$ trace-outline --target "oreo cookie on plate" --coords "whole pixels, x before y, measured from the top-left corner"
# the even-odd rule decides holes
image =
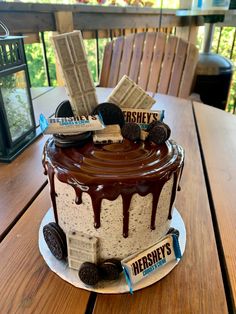
[[[45,241],[49,249],[54,256],[59,260],[65,260],[67,256],[67,251],[66,236],[64,232],[57,223],[53,222],[51,222],[43,227],[43,233]]]

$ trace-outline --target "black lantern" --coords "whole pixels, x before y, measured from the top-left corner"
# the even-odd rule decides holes
[[[26,147],[36,138],[36,128],[30,90],[29,78],[25,59],[23,42],[23,38],[19,36],[8,36],[0,40],[0,161],[8,162],[12,160]]]

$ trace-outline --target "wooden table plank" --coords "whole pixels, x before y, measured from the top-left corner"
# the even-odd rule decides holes
[[[0,241],[26,208],[31,201],[37,194],[40,189],[46,182],[46,176],[44,176],[41,160],[44,143],[48,137],[45,136],[40,138],[30,146],[12,162],[9,164],[0,163],[0,200],[1,198],[0,207]],[[47,93],[43,93],[41,97],[36,98],[34,101],[34,106],[38,116],[42,111],[46,117],[47,116],[54,113],[56,108],[61,101],[68,99],[64,87],[59,87],[55,89],[51,89]],[[101,102],[105,100],[110,93],[112,89],[98,88],[98,97]]]
[[[69,313],[84,314],[88,303],[90,292],[77,288],[64,281],[50,270],[40,254],[38,247],[38,232],[40,223],[44,215],[50,206],[48,187],[46,187],[11,231],[5,238],[0,245],[0,289],[1,293],[0,304],[0,313],[46,313]]]
[[[47,137],[41,137],[30,146],[12,162],[8,164],[0,163],[0,200],[1,198],[0,207],[0,241],[8,230],[15,222],[38,192],[42,186],[46,183],[47,178],[43,173],[42,161],[41,163],[43,147]]]
[[[185,166],[181,183],[182,191],[177,194],[176,206],[184,219],[187,231],[187,245],[185,254],[179,264],[167,277],[155,284],[142,290],[135,292],[133,296],[128,294],[118,295],[98,295],[96,300],[95,307],[93,314],[120,313],[197,313],[228,313],[225,295],[216,246],[209,205],[203,173],[191,104],[183,100],[169,97],[163,106],[165,96],[158,96],[158,104],[156,107],[166,110],[166,117],[165,121],[171,126],[172,132],[172,137],[185,148],[186,154]]]
[[[202,147],[204,156],[205,164],[212,196],[214,209],[224,256],[224,261],[230,286],[233,306],[236,312],[236,247],[235,243],[236,229],[236,116],[212,107],[198,103],[194,103],[194,108],[199,132],[200,140]]]

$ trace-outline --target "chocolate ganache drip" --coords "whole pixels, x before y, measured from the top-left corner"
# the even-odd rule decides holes
[[[43,158],[43,165],[49,177],[52,203],[54,210],[55,217],[57,220],[56,199],[56,194],[54,184],[54,175],[56,175],[59,181],[69,184],[75,189],[75,202],[79,205],[82,201],[82,193],[88,193],[91,197],[94,214],[94,227],[99,229],[100,223],[101,203],[103,199],[114,200],[121,194],[123,205],[123,236],[128,238],[129,222],[129,209],[132,197],[136,192],[143,197],[151,193],[153,197],[152,214],[150,218],[150,228],[155,230],[155,222],[157,206],[162,189],[166,182],[173,176],[174,180],[172,190],[168,219],[172,218],[172,209],[184,159],[184,154],[183,149],[172,141],[166,141],[164,144],[158,145],[148,141],[133,142],[125,139],[123,143],[100,145],[94,145],[92,141],[81,147],[60,148],[55,146],[53,139],[50,139],[45,146]]]

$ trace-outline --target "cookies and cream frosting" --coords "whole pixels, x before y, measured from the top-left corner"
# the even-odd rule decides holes
[[[100,145],[95,145],[91,140],[86,144],[81,147],[60,148],[55,146],[54,140],[50,139],[45,146],[43,162],[46,171],[49,177],[51,196],[56,221],[58,222],[58,205],[60,209],[60,216],[63,216],[63,212],[67,209],[59,204],[66,198],[66,192],[63,197],[62,195],[66,186],[70,185],[70,202],[72,207],[77,209],[78,212],[73,211],[75,215],[79,215],[80,207],[84,214],[89,213],[89,210],[84,209],[83,194],[90,198],[90,204],[92,208],[93,223],[90,227],[89,234],[91,231],[93,236],[99,235],[99,228],[103,232],[107,222],[101,220],[102,211],[106,211],[102,204],[105,199],[115,203],[120,196],[121,198],[120,205],[123,210],[119,210],[119,222],[122,226],[119,237],[125,239],[130,237],[130,225],[136,224],[134,221],[130,222],[130,217],[135,211],[133,207],[145,206],[145,196],[146,198],[146,203],[149,208],[149,217],[143,217],[143,220],[149,221],[146,235],[139,235],[139,237],[147,236],[153,232],[155,233],[156,225],[166,224],[171,220],[172,214],[172,209],[181,172],[183,167],[184,155],[183,149],[172,141],[167,141],[160,146],[148,141],[133,142],[125,139],[123,143]],[[62,228],[71,228],[69,220],[73,220],[72,213],[69,218],[64,217],[60,222]],[[169,185],[165,192],[163,203],[165,208],[158,208],[161,193],[165,185]],[[118,211],[116,207],[110,206],[108,215],[114,215],[113,211]],[[169,223],[165,230],[160,230],[159,237],[168,230]],[[140,200],[132,204],[132,199],[136,199],[138,194]],[[56,181],[56,186],[60,186],[59,198],[57,189],[55,189],[55,181]],[[83,228],[83,221],[77,223],[80,225],[79,229]],[[142,245],[147,245],[147,241],[145,240]],[[126,253],[122,253],[120,257],[124,257]],[[164,215],[156,211],[163,211]],[[130,210],[131,203],[132,205],[132,213]],[[79,231],[86,232],[86,230],[77,230]],[[161,221],[158,220],[161,214]],[[133,246],[130,243],[129,249]],[[83,220],[81,216],[78,220]],[[142,249],[140,246],[136,249]],[[133,252],[127,252],[128,255]],[[107,236],[109,240],[109,234]]]

